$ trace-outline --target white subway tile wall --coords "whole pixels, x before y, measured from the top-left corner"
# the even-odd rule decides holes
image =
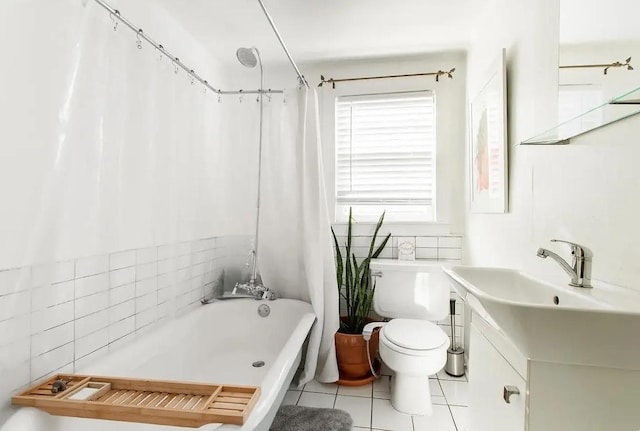
[[[9,407],[10,395],[45,377],[57,372],[75,372],[103,355],[170,318],[181,315],[198,306],[201,298],[210,295],[220,280],[226,264],[236,262],[241,266],[247,259],[251,241],[245,236],[211,238],[80,258],[74,260],[49,264],[0,270],[0,366],[6,379],[0,390],[0,412]]]
[[[409,236],[404,232],[395,235],[395,229],[385,248],[378,258],[398,259],[398,237],[405,237],[415,238],[416,250],[416,260],[425,260],[445,262],[451,264],[460,264],[462,260],[462,235]],[[456,346],[462,346],[464,338],[464,303],[451,286],[450,294],[452,299],[456,299],[455,326]],[[359,260],[368,256],[372,235],[352,235],[352,251]],[[450,316],[436,323],[447,333],[451,341],[451,327]],[[342,235],[336,235],[344,259],[347,237]],[[381,244],[387,232],[383,235],[379,234],[376,240],[375,248]],[[344,310],[344,300],[341,300],[341,304]]]

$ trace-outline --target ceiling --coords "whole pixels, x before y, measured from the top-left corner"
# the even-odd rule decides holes
[[[464,49],[469,41],[467,32],[472,18],[471,5],[476,0],[314,0],[264,0],[267,7],[292,55],[297,62],[397,55],[406,55],[452,49]],[[157,0],[197,38],[205,42],[224,61],[234,60],[235,50],[240,46],[258,46],[265,62],[283,62],[287,60],[256,0]]]
[[[316,61],[411,55],[449,50],[462,50],[469,46],[472,26],[478,23],[477,10],[496,7],[496,1],[487,0],[263,0],[296,62],[305,63]],[[241,46],[255,46],[259,48],[265,63],[286,63],[287,59],[264,15],[257,0],[152,0],[160,4],[190,33],[205,44],[217,58],[224,62],[235,62],[235,50]],[[560,0],[560,44],[640,40],[640,28],[637,24],[637,18],[640,14],[640,0]]]

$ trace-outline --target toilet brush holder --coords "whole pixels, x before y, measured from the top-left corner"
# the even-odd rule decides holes
[[[455,377],[459,377],[463,376],[465,372],[464,365],[464,349],[460,346],[456,346],[455,321],[455,299],[450,299],[450,306],[451,332],[452,337],[451,346],[447,351],[447,361],[444,369],[447,374]]]

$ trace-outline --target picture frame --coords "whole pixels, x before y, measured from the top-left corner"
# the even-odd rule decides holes
[[[507,116],[506,49],[503,48],[487,74],[481,89],[470,103],[470,151],[469,155],[470,183],[470,209],[472,213],[504,213],[508,211],[508,187]]]

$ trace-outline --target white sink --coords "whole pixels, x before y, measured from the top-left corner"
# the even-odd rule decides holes
[[[460,296],[482,317],[502,332],[528,359],[575,364],[613,367],[640,370],[640,293],[630,289],[595,283],[593,288],[578,288],[565,285],[554,285],[538,280],[519,271],[507,269],[458,266],[443,269]]]

